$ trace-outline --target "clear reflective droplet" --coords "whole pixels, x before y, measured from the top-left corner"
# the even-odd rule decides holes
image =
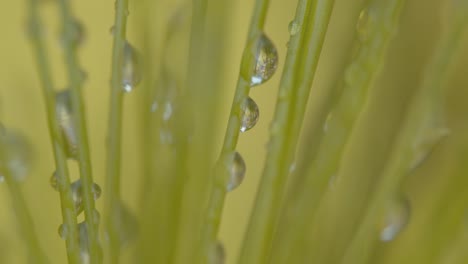
[[[70,90],[66,89],[66,90],[61,91],[56,94],[56,117],[65,143],[64,149],[66,153],[68,158],[75,159],[77,158],[78,150],[77,133],[76,128],[74,122],[74,116],[71,103],[71,94]]]
[[[73,200],[75,205],[75,209],[77,213],[78,214],[82,212],[84,208],[83,207],[83,192],[82,183],[80,179],[71,184],[71,188]],[[101,194],[101,189],[99,185],[95,183],[93,183],[92,187],[92,191],[94,200],[100,199],[99,198]]]
[[[239,131],[244,132],[254,127],[256,124],[259,118],[259,109],[257,105],[254,100],[249,97],[248,97],[246,98],[245,98],[241,105],[241,127]]]
[[[141,74],[138,55],[134,48],[127,42],[126,42],[124,46],[121,65],[122,73],[122,87],[124,92],[131,92],[139,83],[141,79]]]
[[[411,212],[410,204],[408,200],[404,197],[398,197],[393,200],[389,205],[385,214],[380,234],[380,240],[384,242],[388,242],[394,240],[397,235],[405,228],[409,221]]]
[[[297,34],[300,30],[300,26],[299,23],[298,23],[294,20],[290,22],[288,26],[288,30],[291,36],[293,36]]]
[[[33,155],[31,146],[25,137],[21,133],[11,130],[2,129],[0,135],[0,147],[4,150],[2,150],[4,157],[3,163],[4,169],[8,170],[8,173],[17,181],[23,181],[29,173],[33,158]],[[0,171],[0,182],[5,180],[5,172]]]
[[[90,262],[90,255],[88,243],[88,228],[86,222],[82,222],[78,224],[78,234],[79,238],[80,252],[81,264],[89,264]]]
[[[213,245],[212,246],[210,253],[210,255],[209,264],[224,264],[225,262],[226,257],[225,250],[221,242],[219,241]]]
[[[228,192],[233,190],[239,186],[242,182],[244,178],[246,171],[246,165],[241,155],[237,152],[236,152],[230,155],[230,157],[229,166],[228,164],[229,172],[229,180],[227,186],[227,190]]]
[[[128,208],[123,202],[118,202],[116,209],[114,213],[114,226],[117,230],[119,237],[121,247],[125,247],[127,245],[137,237],[138,231],[138,222],[136,217]]]
[[[413,144],[412,148],[413,152],[413,159],[410,165],[409,170],[410,172],[417,168],[427,159],[434,149],[437,144],[444,138],[450,134],[450,130],[444,127],[434,129],[425,129],[422,133],[424,134],[417,138]]]
[[[357,24],[356,25],[356,31],[358,35],[359,40],[363,42],[367,40],[368,39],[369,31],[368,26],[369,28],[369,13],[368,9],[365,9],[360,12]]]
[[[254,70],[250,78],[250,82],[251,86],[259,85],[265,82],[271,78],[275,72],[277,68],[278,62],[278,56],[277,49],[271,41],[265,34],[261,34],[256,40],[254,44],[254,57],[255,65]]]
[[[65,240],[68,235],[68,229],[66,224],[61,224],[58,229],[58,233],[61,238]]]

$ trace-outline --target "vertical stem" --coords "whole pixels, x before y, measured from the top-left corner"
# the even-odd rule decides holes
[[[358,33],[356,42],[357,48],[356,54],[345,70],[344,80],[339,84],[344,86],[337,89],[341,93],[337,101],[330,111],[325,125],[326,129],[323,134],[317,150],[310,149],[310,162],[306,170],[304,182],[297,187],[300,189],[294,190],[295,195],[286,203],[285,208],[287,213],[283,216],[281,228],[288,228],[287,225],[294,221],[296,228],[291,232],[285,232],[281,240],[289,241],[284,248],[282,246],[274,255],[275,264],[291,258],[300,259],[302,256],[296,252],[301,248],[293,245],[307,245],[309,234],[306,230],[315,217],[316,210],[320,204],[323,194],[327,191],[329,179],[337,173],[344,150],[367,99],[368,92],[380,72],[388,47],[399,21],[399,15],[404,1],[400,0],[374,0],[368,3],[367,9],[362,12],[358,26]]]
[[[70,186],[70,181],[66,159],[66,155],[63,148],[64,144],[58,123],[56,119],[55,108],[55,93],[51,75],[49,62],[47,52],[41,32],[42,28],[42,23],[39,16],[38,0],[29,0],[29,20],[33,47],[35,53],[36,61],[46,106],[48,124],[54,155],[61,205],[63,223],[67,226],[68,234],[65,239],[66,241],[68,263],[72,264],[76,264],[80,263],[80,249],[78,241],[77,215],[76,213]]]
[[[26,202],[23,197],[21,190],[18,184],[5,164],[1,164],[2,170],[1,170],[9,189],[13,206],[17,219],[19,227],[23,237],[23,239],[27,246],[28,250],[28,259],[34,259],[34,263],[40,264],[44,264],[49,263],[49,261],[41,248],[34,226],[31,215],[27,207]],[[4,163],[8,155],[2,147],[1,154],[2,163]]]
[[[98,237],[98,221],[95,206],[94,196],[92,190],[93,180],[86,122],[85,111],[81,92],[82,88],[82,79],[80,75],[80,70],[77,59],[76,48],[73,37],[75,19],[72,14],[69,0],[59,0],[59,7],[63,26],[64,40],[65,59],[71,94],[71,104],[74,115],[74,122],[77,128],[78,154],[80,177],[82,184],[84,210],[87,229],[90,259],[91,263],[101,263],[101,250]]]
[[[226,193],[226,184],[227,178],[225,173],[219,173],[221,171],[217,170],[218,174],[214,174],[214,185],[210,194],[208,207],[203,226],[202,245],[205,248],[199,253],[203,254],[202,259],[206,262],[211,248],[215,244],[219,230],[221,219]],[[238,140],[240,132],[241,109],[241,105],[244,99],[247,98],[250,91],[250,80],[246,80],[240,73],[238,79],[234,97],[232,104],[227,128],[225,134],[224,143],[222,147],[221,153],[218,159],[218,165],[225,164],[224,160],[227,155],[235,150]],[[251,61],[251,55],[252,51],[250,46],[250,42],[258,37],[263,31],[270,0],[256,0],[254,9],[250,24],[248,35],[242,59],[240,72],[252,72],[255,66],[255,62]],[[227,171],[226,167],[223,171]]]
[[[128,0],[116,0],[116,11],[114,25],[114,36],[112,58],[112,62],[111,91],[109,109],[108,132],[107,155],[106,188],[108,192],[106,196],[106,203],[105,207],[107,211],[105,215],[105,220],[106,230],[109,240],[109,263],[117,264],[119,261],[119,253],[120,249],[118,228],[114,222],[120,201],[120,186],[121,152],[122,120],[122,103],[123,99],[122,82],[122,74],[121,65],[123,58],[123,51],[125,43],[128,5]]]
[[[380,180],[373,192],[363,216],[353,238],[349,244],[342,259],[342,263],[367,263],[370,255],[375,227],[378,218],[384,211],[388,202],[396,192],[402,180],[411,170],[413,161],[420,155],[420,144],[437,143],[437,141],[432,142],[434,133],[441,129],[445,129],[442,110],[444,105],[443,90],[449,68],[454,59],[461,42],[462,37],[468,25],[468,2],[457,4],[452,0],[452,13],[447,16],[448,21],[446,25],[444,34],[439,40],[432,58],[427,67],[422,80],[421,86],[413,99],[409,112],[399,134],[394,148]]]
[[[312,82],[314,77],[334,3],[334,0],[314,0],[316,1],[300,2],[297,11],[297,17],[304,22],[300,24],[301,30],[298,37],[292,37],[286,60],[286,66],[281,80],[274,119],[271,129],[271,134],[266,162],[251,218],[249,223],[238,264],[259,264],[266,263],[271,253],[272,241],[280,211],[280,204],[285,191],[285,185],[290,167],[294,159],[294,155]],[[297,54],[304,54],[302,57]]]

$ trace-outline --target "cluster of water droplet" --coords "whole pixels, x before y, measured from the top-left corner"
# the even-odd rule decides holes
[[[30,165],[32,162],[32,150],[29,143],[23,135],[18,132],[11,130],[7,130],[0,124],[0,146],[1,150],[0,165],[0,182],[5,181],[5,174],[8,173],[14,180],[19,181],[23,181],[28,174],[30,169]]]
[[[278,63],[278,54],[276,48],[270,39],[263,33],[261,33],[247,46],[246,51],[248,55],[246,60],[250,63],[253,62],[253,67],[248,66],[248,63],[241,66],[241,74],[246,81],[247,79],[251,87],[252,87],[262,84],[270,79],[276,71]],[[240,185],[245,176],[246,166],[242,157],[237,151],[227,156],[228,157],[226,161],[229,174],[228,182],[226,187],[227,191],[231,191]],[[246,132],[255,126],[259,119],[259,109],[255,101],[251,97],[246,97],[241,101],[240,108],[240,132]]]

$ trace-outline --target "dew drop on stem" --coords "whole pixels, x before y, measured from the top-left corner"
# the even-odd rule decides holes
[[[69,89],[61,91],[56,94],[56,117],[64,140],[64,144],[63,148],[68,158],[75,159],[77,158],[78,150],[78,146],[77,131],[76,127],[74,123],[74,115],[71,104],[71,93]]]
[[[241,105],[241,127],[239,131],[244,132],[254,127],[256,124],[259,118],[259,109],[257,105],[254,100],[249,97],[248,97],[243,100],[243,101]]]
[[[225,262],[226,257],[225,250],[222,243],[219,241],[218,241],[214,244],[213,244],[210,250],[209,257],[209,263],[207,264],[224,264]]]
[[[300,30],[300,26],[299,23],[294,20],[290,22],[288,26],[288,30],[290,35],[293,36],[297,34]]]
[[[82,212],[84,208],[83,207],[83,192],[82,183],[80,179],[71,184],[71,188],[73,200],[74,201],[75,209],[77,213],[78,214]],[[99,185],[95,183],[93,183],[92,187],[92,191],[94,200],[98,200],[101,195],[101,189]]]
[[[245,61],[249,63],[254,63],[253,67],[252,72],[245,72],[251,68],[243,64],[241,73],[243,77],[249,76],[246,79],[250,80],[250,85],[253,86],[259,85],[265,82],[271,78],[274,74],[277,68],[278,62],[278,55],[277,50],[275,46],[269,38],[262,32],[258,37],[253,40],[247,47],[249,59]]]
[[[384,242],[388,242],[394,240],[408,224],[410,218],[411,210],[410,203],[406,197],[398,197],[393,200],[389,205],[385,213],[384,218],[382,222],[380,234],[380,240]]]
[[[121,74],[122,80],[121,78],[122,87],[123,91],[127,93],[132,91],[141,81],[141,72],[139,58],[137,53],[133,46],[127,42],[125,42],[123,50],[121,65]]]
[[[228,167],[229,177],[227,185],[227,190],[228,192],[233,190],[239,186],[242,182],[245,176],[246,170],[246,165],[242,157],[238,152],[235,152],[229,156]]]
[[[0,147],[3,149],[2,152],[3,157],[1,157],[1,170],[6,170],[10,173],[14,180],[19,181],[23,181],[29,173],[33,158],[32,151],[32,147],[24,136],[18,132],[11,130],[1,129],[0,138]],[[4,172],[0,171],[0,182],[4,181]]]

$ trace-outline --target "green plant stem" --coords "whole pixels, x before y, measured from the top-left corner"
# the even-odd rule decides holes
[[[293,162],[300,131],[310,90],[317,66],[334,3],[333,0],[320,0],[316,1],[300,1],[296,13],[296,19],[301,29],[296,35],[291,37],[285,67],[280,85],[275,114],[271,129],[271,133],[267,158],[255,204],[245,237],[239,261],[244,264],[257,263],[255,264],[267,263],[271,253],[272,241],[280,211],[280,204],[284,195],[287,176]]]
[[[370,199],[361,221],[342,259],[342,263],[367,263],[370,253],[375,232],[375,224],[384,212],[387,203],[398,190],[402,180],[411,171],[413,162],[418,156],[424,144],[436,144],[440,138],[433,139],[433,133],[445,128],[443,113],[443,90],[449,68],[454,59],[462,37],[468,23],[468,3],[457,5],[448,19],[444,34],[439,40],[432,58],[427,67],[422,80],[421,86],[413,99],[408,115],[401,129],[387,165]]]
[[[309,233],[305,231],[312,221],[323,195],[326,191],[331,177],[337,173],[342,155],[362,109],[367,99],[367,94],[369,89],[378,75],[386,54],[388,45],[393,36],[399,20],[399,16],[403,1],[399,0],[386,1],[376,0],[370,2],[367,11],[368,21],[360,21],[362,28],[358,28],[357,53],[346,69],[344,81],[338,85],[344,85],[338,89],[341,94],[328,115],[321,141],[317,150],[309,150],[312,152],[310,164],[306,170],[304,183],[297,186],[301,189],[293,191],[298,194],[285,204],[287,209],[282,223],[286,224],[294,221],[295,229],[290,232],[285,232],[280,241],[289,241],[284,248],[279,248],[274,255],[275,264],[293,257],[302,258],[301,254],[293,253],[298,249],[293,245],[304,245],[310,237]],[[313,154],[320,153],[319,157]]]
[[[82,80],[76,52],[76,43],[74,43],[74,35],[75,19],[72,14],[69,0],[60,0],[59,5],[60,13],[62,21],[64,37],[64,47],[65,61],[71,94],[71,104],[74,115],[74,120],[77,130],[78,154],[80,177],[82,184],[84,212],[88,235],[89,254],[91,263],[97,264],[102,262],[101,255],[101,250],[98,237],[98,221],[95,206],[94,196],[92,191],[93,181],[91,163],[84,107],[81,91],[82,85]]]
[[[116,9],[114,25],[114,37],[112,57],[111,89],[109,109],[108,134],[107,155],[106,188],[108,192],[106,196],[106,207],[107,211],[105,217],[105,222],[106,230],[109,240],[109,263],[117,264],[119,260],[120,245],[119,240],[119,232],[115,217],[117,216],[117,212],[120,200],[121,147],[122,127],[122,104],[123,100],[122,81],[122,65],[124,45],[125,45],[128,4],[128,0],[116,0]]]
[[[203,227],[203,238],[202,245],[206,248],[202,251],[204,261],[206,262],[211,248],[216,243],[226,194],[226,187],[227,177],[225,173],[219,173],[214,176],[214,185],[210,195],[206,218]],[[233,152],[236,147],[240,132],[241,122],[241,105],[243,100],[247,98],[251,87],[250,80],[246,80],[241,74],[239,76],[226,132],[224,142],[218,164],[227,164],[224,160],[228,154]],[[258,37],[262,33],[270,0],[257,0],[251,21],[247,40],[241,64],[242,69],[239,72],[253,72],[255,65],[251,60],[253,52],[249,46],[250,42]]]
[[[77,222],[77,218],[71,190],[67,164],[63,146],[64,146],[63,140],[58,123],[56,119],[55,110],[55,94],[54,87],[50,71],[50,66],[44,41],[41,33],[42,23],[40,19],[38,7],[39,0],[29,0],[29,19],[31,34],[36,60],[38,70],[46,106],[49,131],[53,148],[60,196],[63,222],[67,227],[68,233],[66,240],[68,263],[72,264],[76,264],[80,263]]]
[[[34,259],[34,263],[41,264],[45,264],[49,263],[49,262],[40,245],[34,226],[31,215],[27,207],[26,202],[23,197],[21,190],[18,184],[11,174],[11,172],[3,166],[2,172],[9,189],[14,209],[17,219],[19,227],[23,237],[23,239],[27,246],[28,250],[28,259]]]

